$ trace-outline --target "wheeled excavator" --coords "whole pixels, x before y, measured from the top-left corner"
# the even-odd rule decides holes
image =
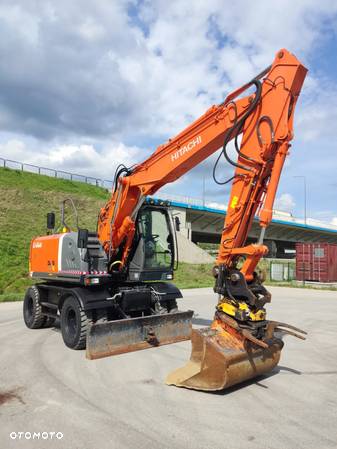
[[[246,84],[228,95],[222,103],[213,106],[178,135],[158,147],[148,159],[130,168],[120,164],[116,171],[110,201],[100,210],[96,232],[78,228],[71,230],[65,221],[63,207],[61,232],[55,232],[55,213],[47,214],[47,235],[34,238],[30,244],[29,275],[41,281],[26,291],[23,311],[25,323],[30,329],[51,325],[58,315],[64,344],[73,349],[86,349],[88,358],[93,359],[190,339],[192,343],[191,359],[186,365],[169,374],[167,384],[202,390],[220,390],[267,372],[277,365],[283,345],[282,336],[289,334],[304,339],[305,332],[292,326],[267,319],[265,306],[272,299],[257,271],[257,263],[269,251],[263,243],[266,229],[272,218],[273,205],[280,176],[293,136],[294,109],[308,70],[286,49],[280,49],[272,64]],[[215,180],[218,163],[222,158],[235,169],[232,178],[216,182],[223,185],[231,182],[231,191],[218,253],[213,272],[215,279],[214,291],[218,296],[213,323],[208,328],[192,329],[192,311],[179,311],[176,300],[183,296],[172,282],[177,249],[175,224],[167,203],[151,198],[162,187],[175,181],[218,150],[220,150],[213,172]],[[245,243],[255,217],[259,220],[261,232],[257,242],[252,244]],[[233,158],[228,149],[229,141],[233,141],[237,156]]]

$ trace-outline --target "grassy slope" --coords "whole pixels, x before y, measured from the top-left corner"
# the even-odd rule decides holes
[[[46,234],[46,212],[54,210],[59,217],[59,209],[61,200],[70,196],[74,201],[78,209],[80,226],[95,230],[97,213],[100,207],[104,205],[109,195],[106,190],[82,183],[63,180],[0,168],[0,300],[17,298],[25,289],[29,282],[27,277],[29,245],[33,236]]]
[[[180,288],[192,288],[209,287],[213,287],[214,283],[214,279],[212,275],[212,270],[213,264],[206,264],[194,265],[180,262],[177,270],[174,277],[174,283]]]

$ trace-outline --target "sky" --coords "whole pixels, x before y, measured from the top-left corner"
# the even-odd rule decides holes
[[[112,180],[117,163],[132,165],[146,159],[157,147],[182,130],[212,105],[221,103],[227,94],[243,84],[271,63],[279,48],[286,48],[297,56],[309,70],[295,113],[295,138],[281,179],[275,207],[301,218],[304,213],[303,175],[307,185],[307,216],[337,225],[337,1],[333,0],[253,0],[193,0],[144,0],[140,1],[114,0],[20,0],[0,1],[0,157],[12,159]],[[206,202],[215,205],[227,204],[229,190],[214,183],[211,176],[215,157],[211,157],[174,183],[163,188],[161,192],[202,198],[204,178]],[[219,168],[219,177],[226,178],[232,171],[224,162]]]

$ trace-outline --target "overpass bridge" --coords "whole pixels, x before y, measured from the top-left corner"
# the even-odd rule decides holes
[[[265,243],[269,248],[269,257],[275,258],[290,258],[295,256],[295,246],[296,242],[318,242],[337,243],[337,226],[317,221],[309,218],[306,222],[287,213],[278,211],[274,211],[274,217],[266,232],[265,239]],[[203,204],[203,200],[187,197],[161,194],[159,193],[157,198],[170,201],[172,210],[174,216],[179,218],[180,224],[180,233],[190,241],[196,243],[219,243],[225,217],[226,213],[225,209],[213,203],[209,203]],[[249,237],[248,242],[255,242],[258,238],[260,231],[258,220],[255,218]]]

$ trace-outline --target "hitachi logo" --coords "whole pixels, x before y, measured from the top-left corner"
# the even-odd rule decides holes
[[[172,153],[171,158],[172,162],[176,161],[178,159],[186,153],[190,151],[196,146],[200,144],[202,140],[201,136],[199,136],[194,139],[178,150],[173,154]]]

